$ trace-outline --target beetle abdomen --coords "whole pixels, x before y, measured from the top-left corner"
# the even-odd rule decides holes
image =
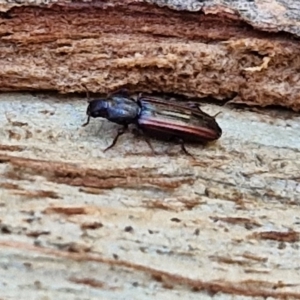
[[[187,124],[178,124],[172,123],[168,121],[157,120],[154,118],[149,118],[141,117],[138,121],[139,126],[145,133],[149,135],[160,139],[171,140],[177,138],[187,142],[206,142],[215,140],[219,138],[215,131],[208,128],[192,126],[190,126]]]
[[[157,138],[169,140],[175,138],[190,142],[209,142],[217,139],[221,136],[222,131],[213,117],[210,116],[200,110],[165,102],[152,98],[142,98],[140,101],[142,109],[138,119],[138,126],[147,134]]]

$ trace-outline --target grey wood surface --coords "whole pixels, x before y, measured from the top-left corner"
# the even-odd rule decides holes
[[[181,154],[179,146],[156,141],[152,144],[160,154],[153,156],[145,141],[129,133],[123,136],[117,146],[107,153],[101,151],[113,138],[118,127],[106,121],[93,120],[89,127],[82,128],[81,124],[85,121],[86,100],[75,97],[42,94],[14,93],[0,96],[0,299],[200,299],[262,299],[266,297],[293,299],[300,299],[299,244],[300,219],[299,215],[300,187],[300,116],[289,111],[236,109],[232,107],[203,104],[202,109],[211,114],[222,112],[217,119],[224,133],[220,141],[208,146],[187,146],[195,160]]]

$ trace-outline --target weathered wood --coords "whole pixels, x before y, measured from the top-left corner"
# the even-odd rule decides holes
[[[211,114],[222,113],[216,118],[223,130],[222,139],[208,146],[186,146],[196,159],[181,154],[180,146],[159,142],[152,142],[159,155],[154,156],[144,140],[129,134],[122,136],[117,146],[107,153],[101,152],[112,140],[119,126],[93,119],[90,127],[81,128],[85,119],[86,99],[52,94],[2,93],[0,101],[0,299],[55,299],[229,299],[251,298],[300,299],[299,249],[300,157],[300,114],[276,109],[243,109],[206,103],[202,105],[203,110]],[[84,91],[83,83],[93,92],[106,92],[125,85],[132,90],[166,92],[195,97],[210,97],[263,106],[274,104],[299,110],[299,12],[296,1],[159,1],[112,0],[88,2],[50,1],[48,6],[40,2],[0,2],[0,64],[0,90],[55,90],[63,93]]]
[[[181,154],[179,146],[153,141],[153,145],[160,154],[154,157],[145,141],[130,134],[123,135],[116,147],[104,154],[101,150],[111,142],[118,127],[106,121],[93,120],[89,127],[84,128],[86,103],[80,99],[54,95],[2,94],[0,109],[0,221],[0,297],[6,299],[36,299],[40,299],[46,296],[50,299],[167,299],[210,299],[213,294],[215,299],[240,299],[244,295],[260,300],[262,296],[278,299],[300,299],[300,275],[298,269],[300,221],[300,179],[300,117],[296,113],[259,110],[255,112],[205,104],[202,109],[211,114],[221,111],[218,120],[225,133],[218,142],[207,147],[187,146],[196,159]]]
[[[243,0],[234,1],[222,0],[217,1],[205,0],[201,1],[195,0],[146,0],[146,2],[156,4],[162,7],[168,7],[172,9],[183,11],[202,12],[205,14],[223,15],[225,17],[242,20],[256,28],[265,31],[271,31],[278,32],[282,31],[291,33],[300,36],[300,4],[298,1],[286,0],[253,0],[255,1]]]
[[[59,1],[43,7],[24,4],[16,8],[16,3],[2,3],[2,9],[0,35],[0,65],[0,90],[54,90],[66,93],[84,91],[83,84],[87,85],[90,90],[96,92],[107,92],[125,86],[135,91],[172,93],[193,97],[212,97],[216,99],[263,106],[272,105],[281,105],[300,111],[299,81],[300,55],[299,40],[290,33],[298,33],[298,23],[297,4],[283,1],[273,2],[274,9],[270,11],[269,1],[230,1],[207,2],[189,1],[151,1],[161,5],[166,2],[171,8],[179,8],[192,11],[177,11],[140,1],[131,1],[96,1],[85,3]]]

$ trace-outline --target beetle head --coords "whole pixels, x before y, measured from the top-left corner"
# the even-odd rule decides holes
[[[108,108],[107,101],[104,99],[95,99],[90,102],[87,109],[87,115],[94,118],[101,117],[106,118],[107,116],[107,106]]]
[[[108,104],[106,100],[104,99],[94,99],[96,100],[91,100],[88,105],[86,113],[88,117],[87,122],[82,125],[83,126],[89,125],[88,124],[89,122],[91,117],[94,118],[100,117],[107,118],[108,114],[107,112],[108,108]]]

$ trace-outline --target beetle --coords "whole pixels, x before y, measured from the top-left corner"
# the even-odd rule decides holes
[[[196,103],[180,104],[140,94],[136,100],[130,97],[126,90],[121,90],[111,94],[104,98],[90,100],[89,94],[87,90],[88,105],[86,113],[88,117],[86,122],[82,126],[88,125],[91,118],[96,118],[101,117],[118,124],[122,125],[110,146],[103,150],[104,152],[112,148],[116,143],[119,137],[126,132],[130,124],[135,124],[137,128],[145,134],[145,139],[153,151],[153,149],[147,137],[147,136],[170,141],[180,141],[182,150],[187,154],[191,155],[186,149],[184,145],[185,142],[206,144],[205,143],[219,139],[222,135],[222,131],[215,119],[215,116],[211,116],[202,111]]]

